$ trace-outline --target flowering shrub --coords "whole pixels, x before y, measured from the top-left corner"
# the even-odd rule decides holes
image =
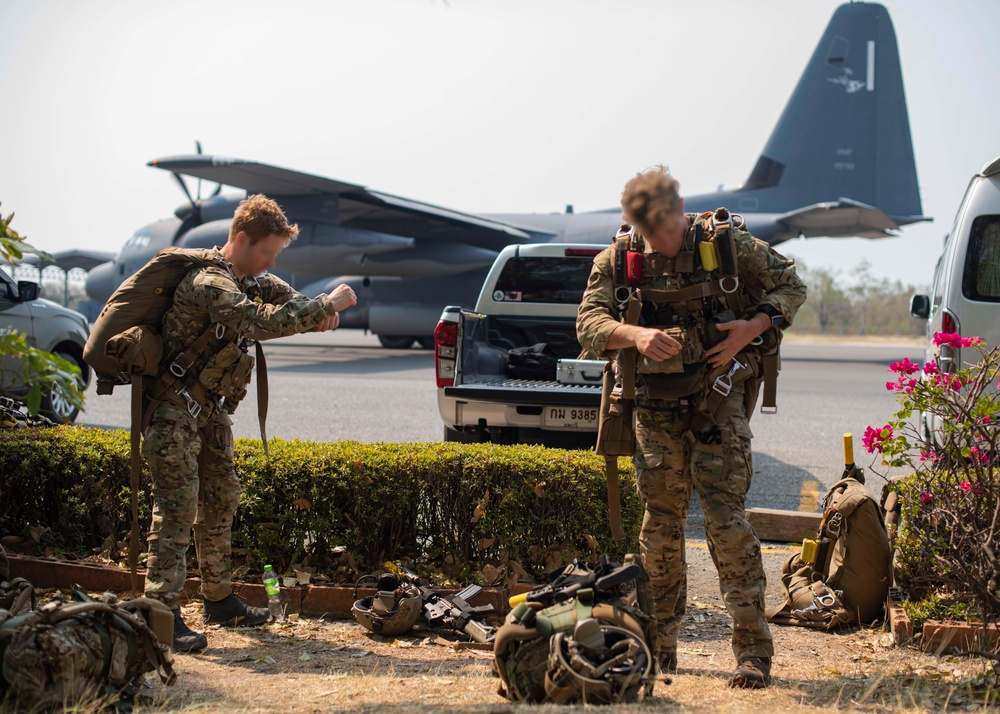
[[[997,392],[1000,373],[1000,348],[989,349],[981,338],[940,332],[934,336],[934,345],[963,350],[967,366],[951,371],[940,368],[937,359],[920,366],[907,359],[891,364],[889,371],[897,376],[885,386],[895,395],[900,407],[888,424],[867,428],[862,441],[868,453],[880,454],[882,465],[910,469],[913,474],[892,484],[901,502],[901,520],[896,538],[897,580],[918,599],[923,594],[973,602],[984,622],[1000,619],[1000,434],[997,427],[1000,416],[1000,397]],[[923,414],[926,419],[913,421],[914,413]],[[969,353],[979,360],[970,365]]]

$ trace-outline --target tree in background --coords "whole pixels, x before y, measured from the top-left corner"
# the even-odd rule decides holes
[[[916,287],[874,276],[870,261],[862,260],[852,272],[851,281],[845,280],[839,271],[823,268],[811,269],[797,260],[799,272],[808,287],[807,300],[796,316],[795,330],[802,333],[919,336],[924,334],[925,322],[914,319],[909,312],[909,299],[912,294],[921,290]]]
[[[57,391],[78,409],[83,407],[84,395],[80,388],[80,370],[76,365],[52,354],[30,346],[26,335],[17,331],[0,329],[0,393],[15,383],[29,384],[30,388],[25,398],[30,414],[38,414],[44,392]],[[28,244],[10,225],[14,215],[12,212],[6,219],[0,213],[0,258],[15,265],[26,253],[36,255],[43,259],[52,257]]]

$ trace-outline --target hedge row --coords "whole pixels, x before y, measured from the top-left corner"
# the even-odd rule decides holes
[[[390,559],[409,558],[469,574],[486,563],[503,564],[511,559],[539,574],[557,561],[599,552],[618,554],[635,550],[642,509],[635,492],[631,461],[621,460],[623,522],[631,539],[618,546],[611,539],[608,524],[603,460],[592,453],[556,450],[536,446],[450,443],[406,444],[343,442],[328,443],[270,440],[271,465],[267,465],[259,441],[242,438],[235,443],[235,464],[244,490],[234,526],[234,549],[245,549],[251,571],[268,561],[283,569],[305,560],[322,571],[347,561],[366,573]],[[0,534],[25,537],[40,524],[49,528],[43,536],[60,549],[83,555],[129,537],[129,434],[79,427],[0,431]],[[150,519],[149,474],[143,470],[140,520],[145,534]]]

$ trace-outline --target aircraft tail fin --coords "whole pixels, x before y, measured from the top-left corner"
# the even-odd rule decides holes
[[[898,226],[927,218],[923,217],[896,38],[888,12],[881,4],[858,2],[838,7],[747,181],[735,191],[740,210],[794,211],[799,207],[841,199],[876,208]]]

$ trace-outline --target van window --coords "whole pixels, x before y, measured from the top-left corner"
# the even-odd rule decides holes
[[[514,257],[507,261],[497,281],[493,299],[501,303],[506,301],[569,304],[580,304],[594,262],[590,257],[576,259],[561,257]]]
[[[962,283],[963,294],[967,299],[988,302],[1000,302],[1000,216],[994,215],[978,216],[972,224]]]

